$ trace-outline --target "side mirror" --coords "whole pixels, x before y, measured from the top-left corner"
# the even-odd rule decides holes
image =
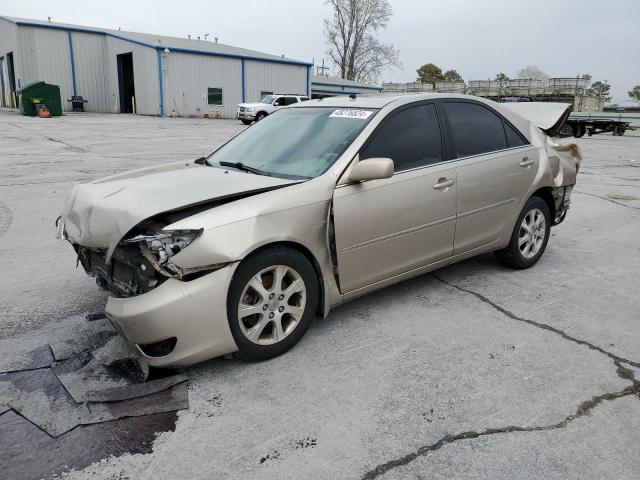
[[[392,159],[388,158],[368,158],[370,159],[361,160],[355,165],[349,174],[348,179],[349,182],[355,182],[388,178],[392,176],[394,172],[394,163]]]

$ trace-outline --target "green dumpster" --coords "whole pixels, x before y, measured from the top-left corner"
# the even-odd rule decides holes
[[[25,115],[30,116],[37,116],[37,105],[45,104],[51,116],[62,116],[62,108],[60,90],[57,85],[47,84],[44,80],[26,85],[18,90],[20,111]]]

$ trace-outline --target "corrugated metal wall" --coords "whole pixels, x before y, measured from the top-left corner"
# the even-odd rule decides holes
[[[172,115],[172,111],[182,116],[210,114],[219,111],[222,118],[235,118],[238,103],[242,103],[242,72],[240,59],[216,57],[176,52],[171,52],[166,55],[163,51],[164,81],[164,95],[165,115]],[[208,105],[208,87],[222,89],[223,106]]]
[[[257,61],[245,60],[246,98],[246,102],[255,102],[260,100],[260,95],[261,91],[270,91],[276,93],[285,93],[307,95],[307,74],[308,68],[303,65],[296,65],[269,63]]]
[[[67,32],[59,30],[36,28],[21,26],[18,32],[18,40],[21,52],[22,68],[22,85],[37,81],[43,81],[60,86],[63,108],[71,107],[66,100],[73,92],[72,84],[70,52]]]
[[[86,111],[107,113],[112,111],[113,102],[111,93],[108,89],[107,80],[108,63],[106,57],[106,36],[88,33],[72,32],[72,37],[75,65],[77,93],[89,102],[84,105]]]
[[[149,115],[160,115],[160,109],[157,54],[154,49],[123,40],[107,37],[106,42],[107,47],[106,54],[108,96],[110,104],[110,111],[119,112],[119,90],[117,66],[117,54],[132,52],[133,58],[133,63],[136,105],[137,113]]]

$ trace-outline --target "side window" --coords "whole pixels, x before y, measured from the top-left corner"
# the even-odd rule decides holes
[[[285,98],[283,97],[277,97],[277,98],[273,103],[274,106],[284,106],[285,104]]]
[[[523,139],[521,134],[518,133],[512,126],[505,122],[503,122],[508,146],[511,148],[527,145],[529,143]]]
[[[374,132],[370,141],[359,154],[361,159],[380,157],[391,158],[394,162],[396,172],[427,165],[443,161],[440,129],[434,104],[428,104],[409,108],[399,111],[386,120],[379,129]]]
[[[457,102],[446,102],[442,104],[446,113],[453,146],[453,151],[455,158],[477,155],[507,148],[507,142],[502,119],[487,108],[473,103]]]
[[[296,97],[286,97],[285,100],[285,105],[290,105],[296,103],[298,101]]]
[[[220,88],[208,88],[208,104],[211,105],[223,105],[222,98],[222,89]]]

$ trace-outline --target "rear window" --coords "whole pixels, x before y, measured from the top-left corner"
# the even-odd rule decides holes
[[[527,145],[529,143],[521,137],[523,136],[517,132],[512,126],[505,122],[503,122],[508,145],[510,149],[511,148]]]
[[[506,149],[508,145],[502,119],[490,110],[477,104],[461,102],[444,102],[443,107],[446,114],[453,146],[453,151],[455,158],[459,158]]]

